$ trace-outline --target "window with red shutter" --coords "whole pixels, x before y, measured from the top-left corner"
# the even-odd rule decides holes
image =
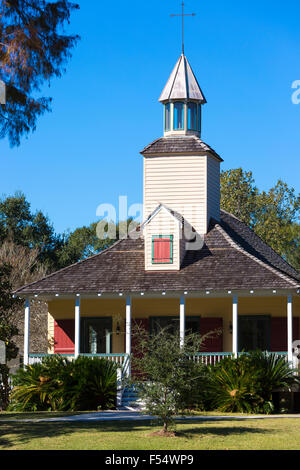
[[[160,235],[158,236],[153,236],[152,241],[152,264],[173,264],[173,235],[164,236],[166,235]]]
[[[54,324],[54,354],[74,354],[75,348],[74,342],[75,340],[75,324],[74,320],[57,320]]]

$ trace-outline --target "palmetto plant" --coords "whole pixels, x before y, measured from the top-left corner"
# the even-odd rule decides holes
[[[10,399],[11,403],[10,408],[20,411],[31,411],[52,409],[55,410],[60,408],[55,396],[60,384],[59,378],[50,374],[50,370],[45,367],[45,364],[35,364],[25,367],[25,369],[19,369],[12,380],[13,388]]]
[[[115,405],[117,376],[117,365],[104,359],[80,357],[73,361],[69,361],[59,356],[54,356],[43,360],[41,364],[35,364],[18,370],[16,374],[12,379],[13,387],[10,409],[21,411],[51,410],[55,411],[72,410],[90,410],[110,408]]]
[[[259,351],[255,351],[248,355],[249,362],[257,371],[257,378],[256,387],[259,393],[265,401],[272,401],[272,393],[276,390],[280,389],[291,390],[292,385],[299,383],[299,377],[295,375],[295,371],[291,369],[288,363],[284,357],[271,353]]]
[[[282,389],[289,390],[293,384],[299,383],[299,379],[286,361],[285,358],[279,357],[275,354],[259,351],[245,353],[234,359],[226,358],[214,367],[210,367],[210,372],[208,386],[211,407],[226,412],[269,413],[273,411],[272,394],[275,390]]]
[[[249,369],[249,362],[243,358],[234,359],[226,358],[214,367],[210,367],[210,379],[208,385],[209,393],[211,400],[211,408],[226,412],[242,412],[250,413],[259,406],[261,399],[256,390],[255,383],[257,376],[257,371],[253,368]]]
[[[72,363],[72,368],[71,373],[66,379],[61,395],[63,398],[64,406],[71,410],[89,410],[110,408],[115,407],[117,378],[117,365],[113,362],[107,360],[103,358],[100,359],[96,358],[80,357]]]

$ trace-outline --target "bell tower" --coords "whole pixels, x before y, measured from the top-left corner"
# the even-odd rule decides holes
[[[199,85],[186,56],[182,53],[174,68],[166,85],[159,99],[164,108],[164,136],[194,135],[201,137],[201,113],[202,106],[207,102]]]
[[[198,241],[202,241],[209,230],[211,219],[220,221],[220,164],[223,160],[214,150],[201,139],[202,108],[206,100],[187,58],[184,52],[184,34],[183,21],[185,16],[195,16],[184,14],[184,6],[182,2],[182,14],[174,16],[182,16],[182,52],[158,100],[163,104],[163,136],[146,146],[141,153],[144,158],[143,215],[144,220],[142,227],[145,244],[145,271],[159,271],[180,270],[187,251],[200,249]]]

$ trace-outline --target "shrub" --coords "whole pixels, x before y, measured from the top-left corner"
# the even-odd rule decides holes
[[[163,432],[167,433],[170,425],[174,424],[174,418],[179,413],[183,413],[201,397],[201,379],[203,375],[204,366],[193,361],[191,357],[197,353],[201,347],[203,339],[200,335],[191,333],[186,334],[184,345],[180,347],[180,338],[178,330],[173,331],[171,327],[161,328],[154,334],[150,336],[144,329],[136,326],[133,332],[138,353],[132,356],[132,368],[133,374],[132,383],[136,388],[140,398],[144,403],[144,412],[158,417],[163,424]]]
[[[224,412],[242,412],[250,413],[257,409],[261,400],[256,390],[255,383],[257,376],[257,371],[253,368],[249,369],[250,365],[247,356],[242,356],[236,359],[226,358],[215,366],[210,367],[210,376],[208,384],[208,388],[210,399],[210,405],[212,409],[217,409]]]
[[[299,383],[299,377],[295,375],[295,370],[291,369],[288,363],[284,357],[271,353],[259,351],[255,351],[248,355],[250,365],[258,371],[256,386],[258,392],[264,401],[272,401],[272,393],[277,389],[291,390],[292,385]]]
[[[298,377],[294,375],[294,371],[289,366],[285,359],[274,354],[260,351],[241,354],[237,359],[226,358],[215,366],[209,367],[208,394],[209,409],[217,409],[224,412],[272,413],[274,409],[273,397],[272,393],[277,389],[290,389],[292,385],[299,382]]]
[[[12,388],[10,409],[17,411],[42,411],[46,410],[57,411],[79,411],[111,408],[115,406],[117,381],[117,365],[105,359],[78,357],[75,361],[70,361],[60,356],[46,357],[41,363],[34,364],[18,370],[12,378]]]

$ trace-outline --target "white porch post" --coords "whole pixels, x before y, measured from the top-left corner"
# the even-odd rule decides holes
[[[186,297],[182,296],[180,298],[180,346],[182,349],[184,345],[185,333],[185,298]]]
[[[81,297],[77,296],[75,302],[75,359],[79,356],[80,352],[80,298]]]
[[[125,350],[126,354],[130,355],[131,353],[131,326],[132,320],[131,309],[131,305],[132,301],[130,296],[127,296],[126,301],[126,315],[125,336]],[[128,368],[125,375],[130,376],[131,374],[131,368],[130,361],[128,364]]]
[[[126,299],[126,354],[130,355],[131,353],[131,298],[129,295]]]
[[[233,300],[232,323],[232,350],[235,358],[236,357],[238,356],[238,297],[234,295]]]
[[[293,312],[292,295],[289,295],[287,301],[287,335],[288,355],[288,360],[290,364],[293,364]]]
[[[30,330],[30,302],[29,298],[26,298],[25,303],[25,313],[24,334],[24,365],[28,365],[29,363],[29,350]]]

